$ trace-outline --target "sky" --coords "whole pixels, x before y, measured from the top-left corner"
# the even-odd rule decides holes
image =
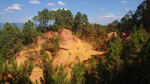
[[[119,20],[130,10],[135,11],[137,7],[143,0],[0,0],[0,23],[6,23],[4,22],[15,23],[23,23],[31,19],[35,16],[37,15],[38,11],[40,11],[46,8],[50,10],[56,10],[59,8],[64,8],[72,11],[73,15],[75,15],[79,10],[82,14],[84,13],[88,15],[89,21],[91,23],[96,23],[100,24],[105,25],[114,21],[115,20]]]

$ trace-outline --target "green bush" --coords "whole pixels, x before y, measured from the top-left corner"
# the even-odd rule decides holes
[[[49,30],[52,31],[58,32],[61,28],[59,25],[55,24],[51,25],[49,28]]]
[[[56,75],[55,78],[55,83],[53,84],[70,84],[70,80],[68,78],[68,72],[66,71],[65,70],[63,66],[61,65],[59,68],[59,70]]]
[[[79,61],[78,60],[77,64],[74,65],[72,69],[72,76],[71,74],[72,80],[71,81],[72,83],[70,84],[84,84],[85,83],[85,79],[84,75],[85,75],[87,68],[86,70],[86,66]]]
[[[13,58],[12,61],[11,59],[9,65],[4,63],[1,65],[0,66],[1,66],[0,73],[0,83],[5,84],[7,82],[11,84],[23,84],[21,83],[26,84],[32,84],[31,80],[29,78],[30,75],[33,67],[31,64],[29,64],[26,66],[19,66],[18,68],[17,63]]]

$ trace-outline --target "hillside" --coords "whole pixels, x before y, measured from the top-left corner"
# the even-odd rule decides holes
[[[52,56],[50,51],[46,51],[46,52],[52,60],[52,64],[54,67],[62,65],[69,71],[71,70],[71,68],[73,65],[75,63],[79,60],[84,63],[88,63],[88,59],[95,56],[99,56],[99,57],[103,55],[105,53],[103,52],[99,52],[94,50],[92,46],[76,37],[75,35],[72,35],[72,32],[70,30],[64,29],[59,33],[53,33],[56,35],[60,36],[61,39],[60,48],[57,53],[56,56]],[[32,81],[35,81],[37,78],[38,82],[40,79],[40,77],[44,77],[40,74],[39,74],[39,70],[41,72],[42,69],[40,69],[41,67],[39,66],[44,66],[41,64],[43,64],[40,59],[41,58],[40,55],[41,55],[40,52],[42,48],[42,44],[44,43],[51,38],[53,38],[52,32],[47,32],[40,36],[38,36],[37,44],[33,46],[31,47],[33,48],[27,48],[20,51],[16,57],[16,62],[17,60],[18,65],[23,64],[24,64],[25,61],[30,59],[30,57],[29,52],[36,55],[38,55],[40,56],[35,59],[37,60],[34,60],[34,64],[36,65],[32,71],[32,73],[30,77]],[[35,75],[36,73],[36,77]],[[37,75],[38,73],[39,75]]]
[[[138,0],[134,1],[126,0],[117,0],[113,1],[109,0],[86,1],[78,0],[80,1],[74,0],[70,1],[66,0],[62,1],[57,0],[53,2],[49,0],[50,1],[40,0],[14,0],[8,3],[9,0],[2,0],[1,6],[3,6],[0,12],[0,79],[0,84],[150,84],[150,18],[150,0]],[[110,14],[110,7],[112,12]],[[24,22],[22,23],[17,23],[15,22]],[[115,8],[115,10],[111,9]]]

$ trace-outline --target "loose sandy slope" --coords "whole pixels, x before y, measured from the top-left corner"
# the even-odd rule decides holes
[[[58,52],[56,56],[53,61],[53,65],[56,66],[60,66],[61,64],[65,66],[68,66],[72,64],[76,63],[77,59],[80,59],[81,62],[87,61],[90,58],[95,55],[99,55],[99,56],[103,54],[103,52],[98,52],[94,50],[93,51],[93,47],[85,42],[82,41],[76,37],[77,36],[72,35],[72,32],[68,30],[64,29],[63,32],[60,33],[61,41],[61,46],[60,44],[61,49]]]
[[[61,40],[60,48],[58,52],[55,57],[52,57],[52,64],[54,67],[62,65],[69,71],[70,71],[72,66],[73,66],[73,64],[77,62],[78,59],[80,59],[80,61],[85,63],[85,62],[89,61],[87,60],[93,56],[99,56],[103,55],[104,52],[100,52],[93,50],[93,47],[87,43],[82,41],[75,36],[71,34],[73,33],[70,30],[64,29],[58,34],[59,33],[55,33],[55,34],[60,36]],[[50,32],[48,32],[42,35],[43,36],[38,36],[37,45],[32,47],[33,48],[27,48],[19,52],[17,57],[16,55],[16,60],[18,64],[19,65],[24,63],[26,59],[27,61],[29,56],[28,54],[29,50],[31,52],[40,52],[41,48],[41,45],[47,40],[48,40],[53,37],[52,33]],[[42,69],[41,69],[38,67],[34,67],[32,71],[32,73],[30,77],[30,79],[34,82],[36,79],[40,84],[40,79],[38,78],[42,77],[43,79],[43,74],[41,73],[43,73]],[[51,52],[47,51],[46,51],[50,56],[51,54]]]
[[[31,74],[30,79],[31,77],[32,82],[36,83],[37,80],[38,84],[41,84],[40,80],[42,79],[43,81],[43,70],[38,67],[34,67]]]

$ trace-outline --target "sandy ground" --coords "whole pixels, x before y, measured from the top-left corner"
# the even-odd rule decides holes
[[[31,74],[30,78],[32,82],[36,84],[36,81],[39,83],[37,84],[41,84],[40,79],[43,79],[43,70],[38,67],[34,67]]]
[[[61,38],[61,46],[60,44],[61,49],[58,52],[56,56],[53,61],[53,65],[56,66],[62,65],[61,64],[66,66],[72,64],[70,63],[74,63],[78,60],[76,59],[79,58],[81,62],[88,60],[90,58],[95,55],[102,55],[103,53],[104,52],[100,52],[93,50],[93,47],[87,43],[82,41],[76,37],[77,36],[72,35],[71,31],[64,29],[62,33],[60,34]]]
[[[58,52],[55,57],[52,58],[52,64],[54,67],[62,65],[69,71],[70,71],[72,66],[76,63],[78,59],[82,62],[84,62],[89,61],[87,60],[93,56],[100,56],[104,54],[104,52],[99,52],[94,50],[92,46],[85,42],[77,38],[77,37],[71,34],[73,33],[69,30],[65,29],[64,28],[62,32],[58,34],[59,33],[54,33],[60,36],[61,40],[60,46],[60,50]],[[47,39],[53,38],[52,37],[52,33],[50,32],[48,32],[42,35],[43,36],[38,36],[37,45],[32,48],[27,49],[20,51],[19,55],[17,57],[16,55],[16,60],[18,64],[19,65],[24,63],[26,59],[27,61],[29,56],[28,56],[27,52],[32,51],[40,52],[41,48],[41,46],[46,40]],[[42,69],[38,67],[34,67],[32,71],[32,73],[30,77],[30,79],[34,82],[36,79],[40,84],[39,80],[40,82],[40,77],[43,77],[43,73]],[[50,55],[52,54],[48,51],[45,51]]]

